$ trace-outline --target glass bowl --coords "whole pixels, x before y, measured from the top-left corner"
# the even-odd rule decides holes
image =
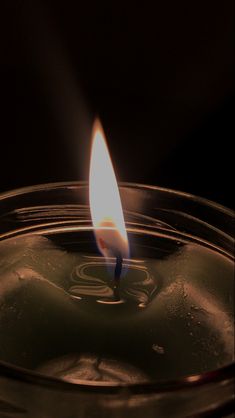
[[[113,305],[110,275],[96,249],[88,204],[88,185],[84,181],[33,186],[5,193],[0,196],[0,330],[1,339],[0,358],[0,411],[3,416],[22,416],[35,418],[98,417],[143,417],[145,413],[149,418],[229,416],[234,412],[234,336],[233,332],[234,314],[234,281],[233,268],[234,244],[232,236],[233,212],[213,202],[185,193],[151,186],[126,183],[119,184],[132,258],[125,260],[125,275],[122,279],[120,306]],[[82,279],[92,276],[99,274],[99,283],[94,276],[84,287]],[[79,309],[79,326],[71,319]],[[83,338],[77,338],[80,331]],[[87,339],[87,329],[91,330]],[[93,377],[94,368],[98,369]]]

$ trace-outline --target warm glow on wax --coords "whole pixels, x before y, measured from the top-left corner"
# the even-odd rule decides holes
[[[89,195],[91,215],[98,246],[102,254],[106,257],[115,257],[119,253],[124,258],[128,257],[129,248],[127,235],[124,220],[122,207],[117,183],[114,171],[102,127],[97,119],[94,124],[92,139],[92,146],[90,163],[89,186]]]

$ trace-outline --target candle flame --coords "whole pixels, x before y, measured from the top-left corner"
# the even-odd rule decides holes
[[[91,215],[98,247],[100,251],[106,258],[111,257],[116,257],[121,255],[122,258],[128,258],[129,248],[123,213],[118,186],[102,127],[98,119],[94,124],[92,138],[92,146],[90,163],[89,184],[89,196]]]

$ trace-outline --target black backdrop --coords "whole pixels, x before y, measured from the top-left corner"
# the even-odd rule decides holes
[[[233,18],[232,1],[158,1],[154,2],[110,1],[41,1],[5,0],[1,2],[2,62],[0,70],[1,96],[1,106],[0,191],[43,182],[86,179],[88,171],[89,138],[93,117],[98,114],[104,126],[119,180],[154,184],[194,193],[233,207],[233,179],[234,103]]]

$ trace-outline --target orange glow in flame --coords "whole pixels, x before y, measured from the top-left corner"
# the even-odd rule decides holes
[[[100,251],[106,257],[115,257],[117,253],[121,254],[123,258],[128,258],[129,250],[128,240],[125,225],[119,191],[114,171],[102,127],[99,121],[96,120],[93,127],[92,144],[89,179],[89,198],[91,215],[97,243]]]

